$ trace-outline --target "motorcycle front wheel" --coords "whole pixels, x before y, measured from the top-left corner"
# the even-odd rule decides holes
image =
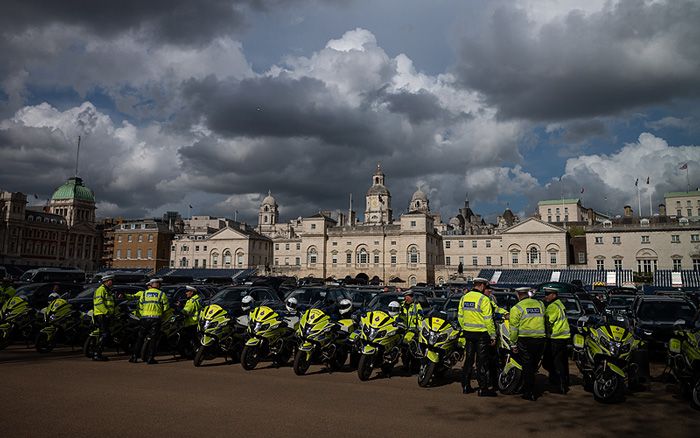
[[[200,367],[205,357],[205,353],[206,347],[202,345],[197,350],[194,357],[193,362],[194,366],[196,367]]]
[[[241,356],[241,364],[243,369],[249,371],[254,369],[257,365],[259,361],[258,353],[259,353],[257,346],[245,346],[242,351]]]
[[[9,336],[9,332],[6,330],[1,330],[0,333],[0,350],[3,350],[9,345],[10,341]]]
[[[696,380],[696,381],[691,394],[691,406],[695,409],[700,410],[700,379]]]
[[[54,347],[48,340],[48,335],[40,331],[35,338],[35,348],[37,352],[42,353],[48,353],[52,351]]]
[[[621,377],[613,372],[608,371],[599,375],[595,380],[593,384],[593,389],[594,397],[598,402],[608,403],[614,401],[623,390],[624,383]]]
[[[502,370],[498,377],[498,385],[499,391],[503,394],[509,395],[517,393],[520,389],[522,381],[522,371],[516,367],[512,366],[507,372]]]
[[[358,376],[361,381],[367,381],[370,377],[372,373],[374,357],[373,355],[369,355],[363,354],[360,358],[358,363],[357,372]]]
[[[425,359],[421,362],[418,374],[418,385],[421,387],[428,387],[435,373],[437,365],[436,363],[427,359]]]
[[[295,374],[300,376],[305,374],[308,370],[310,365],[310,359],[306,351],[297,350],[294,360],[293,367]]]

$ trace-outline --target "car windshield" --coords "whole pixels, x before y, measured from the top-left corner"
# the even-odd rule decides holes
[[[634,296],[614,296],[614,295],[610,297],[608,304],[610,306],[623,306],[627,307],[631,306],[635,298]]]
[[[457,310],[461,299],[461,297],[452,297],[447,299],[444,305],[443,310],[446,311]]]
[[[560,301],[563,303],[566,310],[566,314],[570,316],[577,316],[582,315],[583,312],[580,304],[577,299],[571,298],[560,298]]]
[[[34,291],[41,285],[37,284],[31,284],[29,285],[21,286],[16,290],[16,294],[17,296],[21,295],[28,296],[34,293]]]
[[[75,298],[84,298],[93,297],[94,293],[97,288],[97,286],[91,286],[89,287],[88,287],[78,294]]]
[[[671,322],[678,319],[682,319],[688,322],[692,321],[695,312],[692,306],[688,303],[680,301],[653,301],[651,302],[646,302],[641,304],[639,309],[638,318],[642,320]]]
[[[404,300],[400,295],[394,294],[385,293],[381,293],[376,296],[372,299],[368,305],[368,309],[369,308],[373,310],[382,309],[388,308],[389,302],[396,301],[400,303]]]
[[[287,299],[293,297],[297,300],[298,304],[309,305],[325,299],[328,292],[324,289],[296,289],[287,295]]]
[[[248,289],[244,288],[226,288],[217,293],[211,300],[211,303],[220,305],[225,304],[237,303],[241,302],[244,297],[249,294]]]

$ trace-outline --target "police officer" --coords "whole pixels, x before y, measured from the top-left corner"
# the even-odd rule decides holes
[[[488,369],[489,385],[495,389],[497,385],[497,380],[499,365],[498,345],[494,345],[491,349],[490,360]],[[488,297],[490,301],[494,318],[500,315],[500,320],[507,318],[508,312],[507,310],[499,306],[490,284],[487,283],[484,290],[484,295]],[[495,318],[494,325],[498,338],[500,328],[498,324],[496,324],[499,320]]]
[[[10,276],[6,276],[2,279],[2,283],[0,286],[0,308],[2,308],[2,305],[7,302],[16,295],[16,291],[12,284],[12,279]]]
[[[413,291],[409,289],[402,294],[404,299],[402,307],[402,319],[406,326],[407,330],[416,329],[419,327],[420,318],[422,317],[423,311],[422,306],[414,300],[414,295]]]
[[[111,321],[116,311],[114,296],[112,289],[114,276],[110,274],[101,277],[101,285],[95,291],[93,299],[93,318],[95,325],[100,329],[100,337],[96,343],[93,360],[100,361],[107,361],[108,359],[102,353],[105,343],[110,338]]]
[[[459,322],[466,339],[466,351],[462,377],[462,388],[464,394],[474,392],[470,384],[472,369],[476,355],[477,378],[479,386],[478,396],[492,397],[497,395],[495,391],[489,387],[489,376],[488,369],[491,363],[491,355],[496,344],[496,337],[495,326],[492,318],[493,312],[490,300],[483,293],[489,281],[483,278],[475,278],[473,289],[462,297],[459,304],[458,315]]]
[[[149,364],[156,364],[157,362],[154,357],[157,350],[157,346],[160,333],[162,315],[169,307],[169,302],[165,293],[159,290],[162,281],[159,277],[150,280],[147,284],[149,288],[143,292],[139,300],[140,328],[138,340],[132,356],[129,361],[133,363],[137,362],[139,353],[147,336],[151,340],[146,356],[146,362]]]
[[[570,329],[564,304],[558,298],[558,289],[550,287],[544,287],[543,290],[545,294],[544,300],[547,304],[545,312],[545,318],[547,337],[547,342],[543,362],[544,367],[549,371],[549,377],[550,383],[558,387],[559,393],[566,394],[569,390],[569,378],[568,355],[567,347],[570,336]]]
[[[535,376],[545,345],[545,323],[544,319],[545,311],[543,303],[532,298],[534,294],[528,287],[516,288],[519,302],[510,309],[510,339],[513,353],[521,359],[523,370],[522,374],[523,382],[522,387],[523,391],[522,398],[531,401],[536,401],[536,396],[534,388]]]
[[[185,318],[183,325],[183,333],[186,339],[191,342],[195,339],[196,333],[196,328],[200,312],[203,306],[199,295],[195,287],[187,285],[189,286],[185,286],[186,290],[185,294],[188,299],[183,308],[182,313]]]

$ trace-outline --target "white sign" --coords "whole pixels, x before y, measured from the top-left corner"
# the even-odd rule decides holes
[[[672,287],[683,287],[683,283],[682,279],[681,272],[673,272],[672,271],[671,276]]]
[[[616,286],[617,284],[617,272],[615,271],[610,271],[606,272],[606,285],[611,286]]]

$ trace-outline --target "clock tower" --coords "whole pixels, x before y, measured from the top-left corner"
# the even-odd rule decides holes
[[[380,164],[378,164],[373,176],[372,186],[369,189],[366,195],[366,207],[364,219],[364,224],[369,225],[389,224],[393,222],[391,203],[391,196],[388,190],[384,185],[385,177]]]

